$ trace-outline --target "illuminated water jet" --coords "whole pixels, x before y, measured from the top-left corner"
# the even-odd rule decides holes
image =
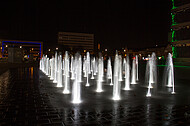
[[[120,64],[121,60],[118,55],[117,52],[116,52],[114,64],[114,77],[113,92],[113,100],[120,100],[120,90],[121,86],[119,80],[119,73],[120,71],[119,72],[120,68],[118,67],[122,67],[118,65],[122,64],[121,63]]]

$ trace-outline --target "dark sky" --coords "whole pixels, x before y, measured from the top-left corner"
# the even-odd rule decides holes
[[[1,7],[0,10],[0,38],[5,39],[28,40],[32,40],[43,41],[45,45],[57,44],[57,35],[58,31],[74,32],[78,32],[93,33],[95,36],[95,41],[101,43],[103,47],[110,48],[119,48],[123,47],[134,48],[141,48],[155,46],[153,45],[167,43],[167,40],[170,22],[170,0],[126,0],[120,3],[119,0],[102,0],[99,2],[96,0],[78,0],[74,1],[70,0],[64,0],[60,1],[52,0],[49,2],[46,0],[26,0],[22,2],[13,1],[15,2],[3,1],[0,2]]]

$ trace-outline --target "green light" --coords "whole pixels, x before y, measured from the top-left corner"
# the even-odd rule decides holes
[[[175,8],[174,1],[174,0],[172,0],[172,9],[178,8],[176,6]]]
[[[172,46],[172,50],[173,58],[176,58],[177,56],[177,54],[176,47]]]
[[[176,14],[171,13],[172,19],[172,26],[177,24],[175,21],[175,16]]]
[[[172,30],[172,42],[176,41],[174,40],[176,35],[174,30]]]
[[[177,56],[177,54],[176,47],[172,46],[172,50],[173,58],[176,58]],[[172,40],[170,41],[175,42],[176,41],[176,37],[175,30],[171,29],[172,33]],[[172,19],[172,26],[177,24],[175,21],[175,16],[176,14],[171,13]],[[172,9],[178,8],[176,6],[175,8],[174,1],[174,0],[172,0]]]

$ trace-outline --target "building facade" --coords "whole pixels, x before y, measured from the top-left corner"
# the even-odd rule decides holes
[[[171,36],[169,41],[171,42],[172,46],[173,57],[176,58],[190,58],[190,0],[172,0],[172,5],[171,16],[172,20],[171,31]]]
[[[86,51],[93,52],[94,50],[94,34],[81,33],[67,32],[59,32],[58,35],[58,43],[59,45],[63,45],[66,48],[70,49],[71,51],[75,51],[75,50],[79,51],[83,51],[81,52]]]
[[[21,40],[23,41],[17,40],[0,40],[0,44],[1,48],[0,49],[1,53],[1,57],[8,58],[11,53],[10,54],[10,50],[11,52],[15,52],[15,49],[17,53],[18,51],[20,56],[20,52],[22,55],[22,57],[26,57],[34,59],[39,58],[41,58],[43,54],[43,42],[35,41],[25,41]]]

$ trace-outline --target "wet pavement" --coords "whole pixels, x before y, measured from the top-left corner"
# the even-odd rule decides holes
[[[158,80],[158,87],[156,91],[154,91],[151,98],[147,98],[146,95],[147,89],[143,86],[144,80],[144,71],[140,71],[140,80],[137,85],[132,85],[131,90],[127,91],[121,90],[121,100],[117,101],[112,101],[112,87],[108,85],[106,80],[104,81],[103,86],[104,92],[100,93],[95,93],[96,85],[96,80],[89,80],[91,87],[85,87],[85,78],[82,84],[82,103],[78,104],[73,104],[71,101],[71,94],[68,95],[62,94],[63,88],[57,88],[55,84],[43,73],[36,67],[27,67],[25,68],[13,68],[0,75],[0,125],[5,126],[10,125],[15,126],[19,125],[22,126],[26,125],[51,126],[89,125],[90,126],[94,125],[107,126],[155,126],[186,126],[190,125],[190,84],[189,82],[190,68],[175,68],[176,95],[171,95],[169,90],[162,87],[162,77],[163,67],[159,67],[158,77],[160,76]],[[71,85],[74,82],[70,81]],[[123,80],[122,85],[123,88]]]

